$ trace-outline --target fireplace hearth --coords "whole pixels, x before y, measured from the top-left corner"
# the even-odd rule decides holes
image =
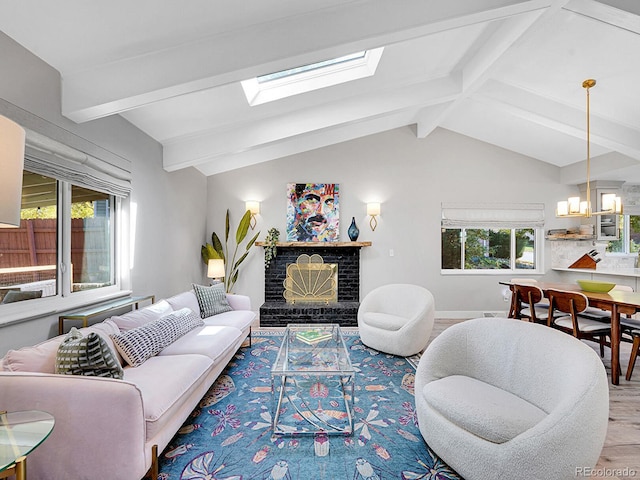
[[[285,326],[290,323],[337,323],[343,326],[357,326],[357,316],[360,294],[360,248],[372,245],[371,242],[286,242],[277,244],[277,254],[265,272],[265,302],[260,308],[260,326]],[[296,264],[301,256],[310,258],[316,255],[321,256],[323,264],[335,267],[337,279],[336,296],[329,301],[308,301],[298,298],[293,302],[287,302],[284,292],[287,281],[287,267]],[[264,243],[257,243],[259,247]]]

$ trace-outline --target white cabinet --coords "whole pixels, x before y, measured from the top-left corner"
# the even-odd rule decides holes
[[[596,236],[597,240],[617,240],[619,237],[619,215],[600,215],[596,217]]]
[[[617,240],[619,237],[619,214],[612,214],[608,215],[596,215],[596,236],[597,240]],[[601,211],[603,207],[602,199],[603,195],[613,193],[620,196],[620,188],[611,188],[601,189],[599,188],[595,190],[596,196],[596,200],[595,204],[597,211]]]
[[[595,234],[596,240],[610,241],[619,239],[619,225],[620,214],[605,214],[603,215],[594,215],[591,217],[583,220],[583,223],[591,224],[595,226]],[[621,189],[621,185],[625,182],[615,181],[606,181],[598,180],[590,183],[590,197],[593,211],[598,212],[603,210],[603,195],[610,194],[614,194],[620,197]],[[581,196],[586,193],[586,184],[581,184],[579,187],[581,191]]]

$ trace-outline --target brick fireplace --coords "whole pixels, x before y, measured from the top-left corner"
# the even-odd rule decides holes
[[[360,251],[362,247],[370,246],[371,242],[285,242],[277,244],[277,254],[265,272],[265,302],[260,308],[260,326],[285,326],[289,323],[337,323],[343,326],[356,326],[360,295]],[[296,263],[301,254],[321,256],[324,263],[337,265],[337,301],[326,302],[322,301],[288,303],[284,298],[285,282],[287,275],[287,266]],[[264,246],[263,242],[258,244],[260,246]]]

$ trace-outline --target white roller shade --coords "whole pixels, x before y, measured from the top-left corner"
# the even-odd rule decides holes
[[[26,142],[24,168],[29,171],[45,175],[59,180],[68,181],[75,185],[122,197],[127,196],[131,190],[131,161],[79,136],[0,98],[0,115],[4,115],[24,127],[26,134]]]
[[[24,166],[26,170],[61,180],[70,182],[75,185],[122,197],[128,196],[131,190],[131,174],[123,169],[100,160],[90,155],[67,146],[30,130],[27,131]]]
[[[527,204],[465,203],[442,203],[442,227],[471,228],[544,228],[544,204],[537,203]]]

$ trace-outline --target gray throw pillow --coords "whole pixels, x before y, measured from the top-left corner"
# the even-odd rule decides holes
[[[58,348],[56,356],[55,373],[59,374],[107,377],[123,379],[123,370],[113,351],[106,341],[98,334],[94,332],[89,333],[86,337],[79,332],[77,328],[73,327]]]
[[[201,318],[205,318],[225,312],[233,310],[227,300],[224,284],[220,283],[209,287],[193,284],[193,288],[199,305]]]

